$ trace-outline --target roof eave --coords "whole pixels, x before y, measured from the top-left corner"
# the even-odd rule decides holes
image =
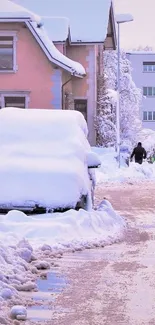
[[[31,21],[33,20],[29,17],[11,17],[13,18],[9,17],[0,17],[0,22],[25,22],[25,23],[31,20]]]
[[[72,68],[66,65],[60,61],[55,59],[56,58],[53,58],[51,54],[48,50],[43,42],[39,36],[36,32],[32,25],[30,21],[26,21],[26,24],[29,29],[44,52],[45,54],[51,62],[65,70],[71,73],[71,75],[74,75],[80,78],[82,78],[86,75],[80,75],[75,72],[74,74]]]
[[[99,40],[95,41],[80,41],[82,42],[76,41],[72,41],[70,45],[72,46],[72,45],[76,46],[85,45],[92,45],[103,44],[104,40],[98,41]]]

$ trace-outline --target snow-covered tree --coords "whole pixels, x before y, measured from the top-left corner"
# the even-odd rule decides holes
[[[104,70],[101,77],[105,86],[99,89],[98,104],[98,115],[97,113],[98,129],[97,144],[106,146],[116,144],[116,99],[114,94],[117,89],[117,51],[104,51]],[[133,143],[137,140],[136,136],[141,128],[140,109],[141,102],[142,98],[141,90],[137,88],[135,84],[132,79],[132,70],[130,61],[126,58],[126,53],[122,51],[120,59],[120,123],[121,143]],[[111,134],[107,131],[107,127],[111,124]],[[101,136],[104,141],[101,143],[98,139],[101,140]],[[109,92],[113,92],[111,96],[109,96]]]
[[[95,121],[95,126],[97,134],[97,142],[98,146],[102,146],[104,144],[105,147],[111,146],[115,145],[116,139],[116,104],[112,90],[108,89],[107,82],[107,77],[104,73],[98,76],[98,96],[97,115]]]

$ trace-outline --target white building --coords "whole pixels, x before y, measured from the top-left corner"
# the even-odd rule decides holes
[[[130,61],[132,65],[133,70],[132,73],[133,79],[137,87],[141,89],[143,94],[143,98],[141,112],[141,116],[144,128],[149,128],[153,130],[155,130],[155,52],[144,52],[138,51],[136,52],[129,52],[128,51],[127,56]]]

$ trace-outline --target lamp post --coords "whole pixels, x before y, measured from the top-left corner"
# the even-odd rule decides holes
[[[116,21],[118,29],[117,30],[117,99],[116,118],[116,131],[117,149],[117,156],[119,167],[120,169],[120,24],[129,22],[133,21],[133,16],[129,14],[118,14],[120,15],[116,15]]]

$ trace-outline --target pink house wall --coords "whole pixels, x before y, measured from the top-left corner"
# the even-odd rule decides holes
[[[87,118],[89,133],[89,140],[92,145],[94,145],[96,141],[96,138],[94,126],[94,118],[96,114],[97,98],[97,58],[98,54],[96,45],[83,45],[79,44],[74,46],[72,45],[67,47],[67,56],[76,61],[81,63],[84,67],[86,71],[86,75],[87,76],[82,79],[74,78],[72,85],[73,95],[75,99],[87,99]]]
[[[62,53],[64,53],[64,47],[63,43],[59,44],[61,43],[54,43],[55,47]]]
[[[87,75],[85,78],[81,79],[74,78],[73,85],[73,95],[77,97],[86,97],[88,88],[87,79],[89,78],[88,63],[86,59],[88,55],[89,51],[89,50],[88,46],[83,46],[79,45],[81,46],[68,46],[66,51],[66,55],[70,58],[76,61],[81,63],[87,71]]]
[[[28,29],[23,25],[14,23],[10,24],[4,23],[0,23],[0,30],[17,31],[17,61],[18,71],[15,73],[4,73],[0,72],[0,90],[5,92],[6,91],[30,91],[30,97],[29,108],[52,108],[52,98],[53,100],[52,91],[52,75],[54,70],[51,63],[50,63],[40,47]]]

